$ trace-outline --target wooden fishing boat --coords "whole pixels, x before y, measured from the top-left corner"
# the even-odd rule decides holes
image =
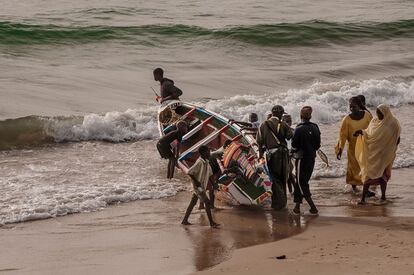
[[[177,165],[185,174],[194,163],[198,157],[198,148],[205,144],[213,150],[221,148],[226,140],[231,140],[232,144],[225,150],[223,163],[224,167],[232,163],[237,165],[241,172],[242,176],[228,177],[223,177],[219,189],[225,197],[231,198],[233,202],[246,205],[257,204],[262,204],[270,200],[271,194],[271,181],[265,165],[260,165],[257,159],[258,149],[254,137],[245,132],[241,127],[222,115],[210,111],[198,106],[177,100],[173,100],[165,103],[161,106],[158,113],[159,131],[161,137],[175,128],[175,124],[179,121],[185,121],[188,126],[188,131],[183,137],[179,145],[177,140],[172,144],[173,148],[178,149]]]

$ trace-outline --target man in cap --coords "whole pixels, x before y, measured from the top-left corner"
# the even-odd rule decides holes
[[[300,116],[302,121],[296,128],[292,140],[292,150],[294,154],[296,170],[296,176],[297,180],[294,184],[294,201],[296,204],[293,213],[297,215],[300,214],[300,205],[304,197],[310,207],[310,213],[315,215],[319,213],[312,199],[309,186],[309,181],[313,172],[315,161],[316,153],[321,144],[321,134],[317,124],[310,122],[312,115],[312,107],[306,106],[301,109]]]
[[[257,133],[258,128],[260,127],[260,123],[258,120],[258,115],[255,113],[250,113],[249,116],[249,122],[231,120],[231,122],[236,124],[242,127],[242,130],[245,130],[245,133],[250,134],[255,136]]]
[[[287,140],[291,139],[293,134],[291,128],[286,123],[282,121],[282,117],[285,112],[283,107],[279,105],[275,105],[272,109],[272,116],[261,124],[256,137],[259,150],[259,157],[262,161],[265,151],[266,153],[267,165],[271,174],[272,182],[272,208],[279,210],[285,208],[287,203],[286,188],[286,184],[288,177],[289,166],[288,159],[288,155]]]

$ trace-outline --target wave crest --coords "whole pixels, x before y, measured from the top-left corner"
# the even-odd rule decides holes
[[[96,42],[108,40],[122,40],[132,44],[140,44],[148,46],[156,46],[159,39],[175,39],[176,44],[186,40],[208,40],[225,39],[238,41],[259,46],[267,46],[272,47],[326,45],[330,43],[353,43],[366,39],[384,40],[394,38],[414,38],[414,19],[389,22],[377,22],[345,23],[321,21],[310,21],[295,23],[284,23],[229,27],[220,29],[209,29],[196,26],[182,25],[154,25],[132,26],[77,26],[35,25],[7,22],[0,22],[0,44],[9,45],[54,44],[78,44]]]
[[[370,107],[385,103],[395,107],[414,103],[414,81],[408,82],[394,82],[387,80],[371,80],[359,81],[353,80],[328,83],[316,82],[307,88],[299,89],[291,89],[284,93],[278,93],[266,95],[239,95],[227,98],[194,103],[230,118],[238,120],[247,120],[249,113],[256,112],[262,121],[274,105],[279,104],[284,106],[286,111],[291,114],[294,121],[299,122],[299,111],[302,106],[309,105],[314,108],[313,120],[319,123],[334,123],[341,119],[348,111],[348,99],[352,96],[359,94],[364,94]],[[83,117],[44,117],[32,116],[15,119],[0,121],[0,150],[32,146],[50,142],[100,140],[104,141],[117,142],[136,140],[154,139],[158,137],[157,122],[157,106],[148,106],[141,109],[131,109],[124,112],[110,112],[103,114],[90,114]]]

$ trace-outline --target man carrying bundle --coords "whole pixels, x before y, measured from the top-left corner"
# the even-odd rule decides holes
[[[282,117],[285,112],[283,107],[279,105],[275,105],[272,109],[272,116],[261,124],[257,134],[257,142],[259,149],[259,158],[263,161],[263,156],[266,150],[267,163],[272,179],[272,209],[280,210],[286,207],[287,200],[286,189],[286,185],[288,177],[288,172],[289,170],[287,140],[291,139],[293,134],[291,128],[286,123],[282,121]]]

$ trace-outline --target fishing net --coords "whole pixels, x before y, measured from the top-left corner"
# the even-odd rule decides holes
[[[168,107],[159,113],[159,122],[165,126],[165,125],[169,125],[174,123],[178,121],[179,120],[181,116],[175,112],[175,111]]]

